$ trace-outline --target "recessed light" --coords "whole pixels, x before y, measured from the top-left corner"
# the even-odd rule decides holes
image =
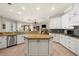
[[[20,10],[18,13],[17,11],[17,14],[21,14]]]
[[[37,7],[36,10],[40,10],[40,7]]]
[[[23,8],[22,6],[22,10],[25,10],[24,6]]]
[[[56,8],[52,7],[51,10],[54,10]]]

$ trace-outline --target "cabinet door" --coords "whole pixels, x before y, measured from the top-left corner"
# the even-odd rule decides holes
[[[47,40],[40,40],[39,43],[38,55],[41,56],[48,56],[49,54],[49,43],[48,45],[49,41]]]
[[[24,43],[24,37],[21,35],[17,35],[17,44]]]
[[[0,48],[6,48],[7,46],[6,36],[1,36],[0,39]]]
[[[29,50],[28,48],[29,52],[28,50],[29,53],[27,53],[31,56],[38,56],[38,48],[39,48],[37,40],[29,40]]]
[[[61,29],[62,28],[61,23],[61,17],[58,17],[50,19],[49,28],[52,29]]]
[[[75,45],[76,48],[76,54],[79,55],[79,39],[77,39],[75,40],[76,46]]]
[[[6,24],[6,30],[5,31],[7,32],[11,32],[11,22],[10,21],[6,21],[5,26]]]
[[[65,40],[64,35],[60,35],[60,42],[62,45],[66,45],[64,44]]]
[[[64,45],[67,49],[70,43],[70,37],[66,36],[64,36]]]
[[[53,41],[58,42],[60,41],[60,35],[58,34],[54,34],[52,35],[53,37]]]
[[[68,13],[62,16],[62,28],[64,29],[68,28],[69,24],[70,24],[69,19],[69,14]]]
[[[72,38],[71,36],[71,38],[68,45],[70,46],[68,47],[71,51],[75,53],[77,51],[75,50],[76,48],[75,49],[76,45],[75,38]]]
[[[16,30],[16,23],[13,23],[13,32],[17,31]]]

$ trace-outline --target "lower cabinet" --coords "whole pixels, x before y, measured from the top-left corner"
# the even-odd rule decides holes
[[[30,56],[49,56],[50,54],[50,50],[52,53],[51,49],[53,49],[49,47],[52,46],[48,43],[52,43],[48,40],[50,39],[43,39],[45,40],[41,39],[25,39],[26,48],[25,46],[26,50],[25,48],[25,53]]]
[[[52,37],[54,38],[52,40],[56,42],[59,42],[60,40],[60,35],[58,34],[52,33],[48,34]]]
[[[67,48],[76,54],[76,39],[72,37],[70,37],[70,40],[68,42],[68,47]]]
[[[77,55],[79,55],[79,38],[67,36],[67,35],[60,34],[56,34],[53,33],[49,35],[52,36],[53,36],[53,41],[58,42],[71,51]]]
[[[76,47],[75,45],[76,49],[76,54],[79,55],[79,39],[77,39],[76,42]]]
[[[0,50],[2,48],[6,48],[7,46],[7,37],[5,36],[1,36],[0,39]]]
[[[24,36],[22,35],[17,35],[17,44],[25,43],[24,42]]]
[[[50,41],[47,40],[29,40],[29,44],[28,48],[29,52],[28,50],[28,55],[33,56],[48,56],[49,54],[49,45],[48,47],[49,43],[48,42]]]
[[[60,44],[65,45],[66,42],[65,41],[64,35],[60,35],[60,39],[59,43],[62,43]]]
[[[39,52],[38,50],[39,55],[43,56],[43,55],[47,56],[45,55],[49,55],[49,51],[47,50],[49,50],[48,46],[49,48],[48,44],[49,46],[48,41],[49,40],[40,40],[39,45]]]
[[[38,55],[38,48],[39,48],[37,40],[29,40],[29,48],[28,46],[29,52],[28,50],[29,55]]]
[[[60,42],[58,43],[60,43],[65,47],[74,53],[78,55],[79,55],[79,39],[65,35],[61,35]]]

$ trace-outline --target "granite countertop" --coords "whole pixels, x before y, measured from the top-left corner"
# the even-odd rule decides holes
[[[24,32],[0,32],[0,36],[12,36],[16,35],[25,34]]]
[[[64,35],[69,36],[75,38],[79,38],[79,36],[73,35],[75,34],[69,34],[61,33],[57,33],[53,32],[56,34]],[[53,33],[52,31],[51,33]]]
[[[51,37],[47,34],[42,34],[38,33],[40,34],[28,34],[24,36],[25,38],[32,39],[44,39],[45,40],[50,38]]]

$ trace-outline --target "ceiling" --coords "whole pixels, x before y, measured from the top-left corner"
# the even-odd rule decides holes
[[[42,22],[46,20],[51,16],[54,16],[59,15],[64,13],[64,9],[65,10],[71,6],[70,2],[69,4],[67,3],[12,3],[12,5],[10,5],[6,3],[0,3],[0,16],[3,16],[9,18],[13,20],[21,21],[31,23],[35,21],[35,18],[37,22]]]

